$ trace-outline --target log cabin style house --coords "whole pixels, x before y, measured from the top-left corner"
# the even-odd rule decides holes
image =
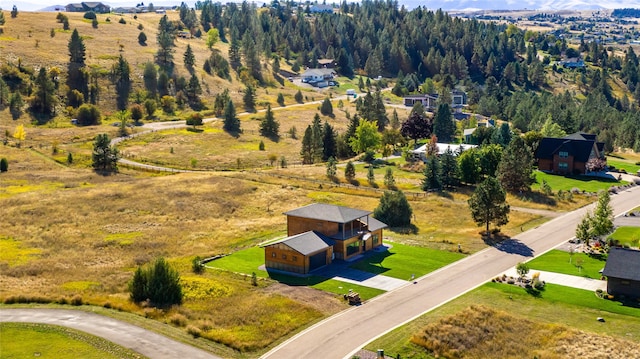
[[[307,274],[312,271],[330,264],[334,259],[343,260],[348,260],[382,245],[383,230],[387,225],[377,220],[371,216],[372,212],[351,208],[326,204],[313,204],[283,213],[287,216],[287,238],[264,246],[265,250],[265,268],[301,274]]]

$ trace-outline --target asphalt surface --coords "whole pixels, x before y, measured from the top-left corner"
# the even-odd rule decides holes
[[[574,236],[576,224],[593,205],[591,205],[556,218],[534,229],[522,233],[515,238],[507,240],[420,278],[413,284],[382,295],[362,305],[337,314],[313,326],[284,342],[266,354],[261,358],[304,358],[308,359],[323,358],[349,358],[366,344],[399,326],[479,286],[513,267],[518,263],[542,254],[566,241]],[[640,202],[640,187],[632,187],[612,196],[611,203],[615,214],[620,214],[638,206]]]
[[[177,358],[192,359],[217,359],[218,357],[202,350],[173,340],[153,332],[125,322],[92,313],[74,310],[56,309],[40,309],[27,308],[23,309],[0,309],[0,322],[24,322],[50,324],[68,327],[101,337],[153,359],[173,359]]]

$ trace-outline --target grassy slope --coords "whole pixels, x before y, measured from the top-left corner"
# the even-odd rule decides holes
[[[411,336],[418,333],[426,326],[446,316],[453,315],[472,305],[481,305],[500,310],[505,310],[519,318],[526,318],[537,322],[561,324],[581,330],[631,340],[636,342],[640,341],[640,309],[622,306],[618,303],[597,298],[592,292],[549,284],[539,297],[534,297],[521,288],[506,284],[488,283],[444,305],[370,343],[366,348],[372,350],[383,347],[387,355],[394,356],[400,353],[402,357],[427,358],[425,351],[410,343]],[[603,316],[607,322],[601,323],[594,319]]]
[[[132,358],[145,358],[139,354],[109,342],[101,338],[68,328],[50,325],[23,323],[0,323],[0,345],[2,357],[7,359],[14,358],[39,357],[66,359],[85,358],[89,359]],[[21,340],[13,340],[18,337]]]

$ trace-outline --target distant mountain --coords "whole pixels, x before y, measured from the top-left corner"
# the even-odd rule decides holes
[[[594,10],[624,8],[640,8],[640,1],[634,0],[572,0],[430,0],[426,1],[422,0],[399,0],[399,3],[410,9],[419,6],[424,6],[429,9],[458,10],[521,10],[525,9],[532,10],[536,9],[543,10]]]

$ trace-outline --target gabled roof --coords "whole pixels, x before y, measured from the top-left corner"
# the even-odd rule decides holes
[[[605,267],[602,273],[604,276],[629,280],[640,281],[640,251],[631,249],[614,247],[610,249]]]
[[[303,255],[310,255],[334,245],[334,241],[318,232],[314,231],[310,231],[292,236],[276,242],[270,243],[264,247],[276,244],[284,244]]]
[[[371,216],[369,216],[368,221],[368,231],[372,232],[380,229],[384,229],[388,227],[388,225],[378,220]]]
[[[373,212],[367,211],[352,208],[333,205],[317,203],[309,205],[283,213],[288,216],[292,216],[312,219],[323,220],[336,223],[348,223],[354,220],[367,216]]]
[[[595,143],[599,151],[602,143],[596,143],[595,138],[597,136],[581,132],[578,132],[562,138],[556,138],[546,137],[541,140],[536,151],[536,158],[541,159],[553,159],[553,156],[560,151],[565,151],[574,157],[574,161],[584,162],[588,161]]]

